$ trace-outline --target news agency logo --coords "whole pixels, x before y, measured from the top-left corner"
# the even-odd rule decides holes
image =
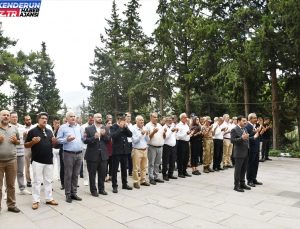
[[[0,0],[0,17],[38,17],[40,8],[41,6],[41,0],[21,0],[17,1],[13,0]]]

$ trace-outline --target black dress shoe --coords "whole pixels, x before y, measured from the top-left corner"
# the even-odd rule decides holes
[[[128,190],[132,190],[133,188],[128,185],[124,185],[123,184],[122,189]]]
[[[10,207],[9,206],[8,211],[16,213],[19,213],[20,211],[20,209],[15,206],[16,207]]]
[[[233,168],[233,166],[232,165],[228,165],[227,168]]]
[[[213,168],[214,171],[219,172],[219,169],[217,168]]]
[[[72,203],[72,199],[71,196],[66,196],[66,202],[71,203]]]
[[[154,182],[159,183],[164,183],[164,181],[158,178],[154,180],[156,181]]]
[[[114,187],[112,192],[114,193],[118,193],[118,188],[116,187]]]
[[[260,162],[265,162],[265,159],[263,158],[258,161]]]
[[[151,179],[150,182],[151,185],[156,185],[156,181],[153,179]]]
[[[269,158],[268,158],[265,159],[271,161],[273,160]]]
[[[169,175],[168,178],[171,179],[176,179],[178,178],[172,175]]]
[[[234,190],[238,192],[244,192],[244,190],[242,188],[238,187],[234,187]]]
[[[248,182],[247,185],[251,187],[255,187],[255,184],[252,182]]]
[[[184,175],[184,176],[189,177],[193,176],[191,175],[186,172]]]
[[[222,170],[221,171],[225,169],[223,168],[218,168],[218,170]]]
[[[82,201],[82,198],[81,198],[75,194],[73,194],[72,196],[71,194],[71,199],[79,201]]]
[[[181,174],[179,174],[178,177],[183,178],[185,178],[185,175]]]
[[[32,187],[32,186],[31,182],[27,182],[27,187]]]
[[[108,195],[108,194],[105,190],[101,190],[100,189],[99,194],[104,195]]]
[[[240,185],[240,188],[248,190],[251,190],[251,188],[245,184],[241,184],[243,185]]]
[[[96,192],[94,192],[90,194],[93,195],[91,196],[97,197],[100,195]]]
[[[253,182],[255,185],[263,185],[263,183],[256,180]]]
[[[61,185],[60,190],[64,190],[64,185]]]
[[[163,176],[163,180],[168,181],[169,181],[169,180],[168,176]]]

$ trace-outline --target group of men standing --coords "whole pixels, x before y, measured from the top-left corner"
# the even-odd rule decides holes
[[[113,193],[118,193],[117,175],[120,167],[121,171],[122,189],[133,190],[128,183],[127,176],[132,175],[134,188],[139,189],[143,186],[148,186],[178,178],[174,174],[176,162],[179,178],[192,177],[187,171],[189,163],[191,167],[193,175],[202,175],[197,166],[203,164],[203,172],[208,173],[234,167],[231,159],[232,149],[234,148],[235,169],[234,190],[240,192],[263,183],[256,180],[259,160],[259,136],[270,132],[270,125],[257,125],[257,118],[255,114],[250,114],[247,121],[244,117],[230,118],[227,114],[222,117],[216,118],[214,124],[208,116],[201,118],[193,115],[190,120],[185,112],[179,115],[180,120],[177,124],[177,118],[173,116],[167,116],[159,122],[157,113],[151,113],[149,122],[145,125],[143,116],[139,115],[135,117],[135,125],[131,124],[131,116],[129,112],[117,116],[116,122],[112,125],[112,115],[106,115],[106,124],[103,123],[101,114],[97,113],[90,117],[87,123],[81,126],[76,119],[75,113],[71,111],[66,113],[65,122],[60,126],[60,119],[53,119],[53,130],[47,123],[49,118],[47,112],[42,112],[37,115],[37,124],[32,126],[30,115],[24,118],[25,126],[18,124],[14,117],[17,113],[4,110],[0,113],[0,201],[2,197],[2,183],[5,174],[7,193],[7,200],[8,210],[14,212],[21,211],[16,207],[14,183],[18,173],[18,181],[20,194],[31,194],[25,187],[23,170],[25,165],[25,171],[28,188],[32,186],[32,209],[37,210],[40,204],[40,195],[41,185],[44,185],[46,204],[53,205],[58,205],[52,194],[53,168],[53,148],[59,149],[61,169],[60,174],[62,185],[61,190],[65,189],[66,202],[70,203],[74,200],[80,201],[83,199],[77,195],[78,179],[81,169],[88,171],[88,180],[85,173],[84,177],[88,184],[92,196],[107,195],[104,184],[108,172],[111,177]],[[265,139],[264,154],[263,160],[268,159],[268,149],[270,142]],[[33,181],[31,181],[29,168],[31,162],[33,173]],[[245,174],[247,170],[248,185],[245,184]],[[161,171],[162,177],[158,177]]]

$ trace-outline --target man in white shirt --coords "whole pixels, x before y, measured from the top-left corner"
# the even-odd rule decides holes
[[[188,118],[186,113],[182,113],[180,116],[180,121],[177,125],[176,127],[178,132],[177,132],[176,136],[177,142],[177,160],[178,176],[182,178],[189,177],[191,177],[191,175],[187,173],[186,169],[187,169],[188,162],[189,158],[189,146],[190,136],[193,135],[194,131],[191,131],[188,125]]]
[[[221,166],[222,161],[223,157],[223,139],[224,131],[227,129],[224,127],[222,127],[222,125],[224,121],[222,117],[219,117],[217,121],[213,124],[213,132],[214,150],[213,165],[213,169],[216,171],[224,170]]]
[[[158,178],[159,172],[159,165],[161,164],[162,154],[162,149],[164,144],[164,140],[166,136],[166,133],[167,129],[163,129],[161,125],[158,122],[158,114],[154,112],[150,114],[150,122],[146,124],[146,128],[149,133],[149,137],[150,139],[148,143],[149,147],[148,148],[148,160],[149,164],[148,171],[150,182],[150,184],[154,185],[158,182],[159,183],[164,183],[164,181]]]
[[[17,152],[17,179],[20,192],[18,193],[21,195],[31,195],[31,192],[27,191],[25,187],[24,167],[25,159],[24,135],[25,131],[25,127],[22,125],[18,123],[18,116],[17,112],[14,112],[14,111],[10,113],[10,123],[15,126],[17,127],[19,134],[20,140],[20,144],[16,146]]]
[[[223,168],[232,168],[231,156],[232,154],[233,145],[231,142],[231,133],[230,135],[231,130],[236,126],[229,122],[230,118],[228,114],[224,114],[223,117],[224,121],[222,125],[221,126],[222,129],[224,129],[224,133],[223,148]]]
[[[175,125],[172,121],[172,117],[168,115],[165,119],[165,124],[162,129],[167,129],[166,136],[163,147],[162,160],[162,170],[163,178],[165,181],[169,181],[169,179],[176,179],[178,178],[173,175],[174,167],[175,169],[176,153],[176,137],[177,129]]]
[[[30,172],[31,158],[31,148],[25,148],[25,175],[27,183],[27,187],[32,187],[31,180]],[[24,139],[25,141],[29,130],[32,129],[32,120],[30,116],[28,115],[27,114],[24,118],[24,122],[25,124],[24,129],[25,127],[24,137]]]

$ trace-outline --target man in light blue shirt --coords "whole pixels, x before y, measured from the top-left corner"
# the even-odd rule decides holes
[[[78,177],[80,172],[82,161],[82,138],[81,134],[80,127],[76,122],[76,117],[74,112],[70,111],[66,113],[67,123],[63,124],[59,129],[57,135],[58,143],[63,145],[64,175],[64,183],[66,199],[66,202],[71,203],[72,199],[80,201],[83,199],[79,197],[78,198],[77,193]]]
[[[139,189],[141,185],[145,186],[149,186],[150,185],[146,180],[146,175],[148,160],[147,154],[148,152],[148,144],[147,144],[150,139],[149,137],[149,133],[144,126],[144,120],[142,116],[138,115],[136,118],[136,124],[132,127],[131,132],[132,130],[132,144],[133,148],[132,152],[133,172],[133,179],[134,183],[133,184],[134,188]],[[139,169],[141,172],[141,176],[139,177],[138,173]]]

